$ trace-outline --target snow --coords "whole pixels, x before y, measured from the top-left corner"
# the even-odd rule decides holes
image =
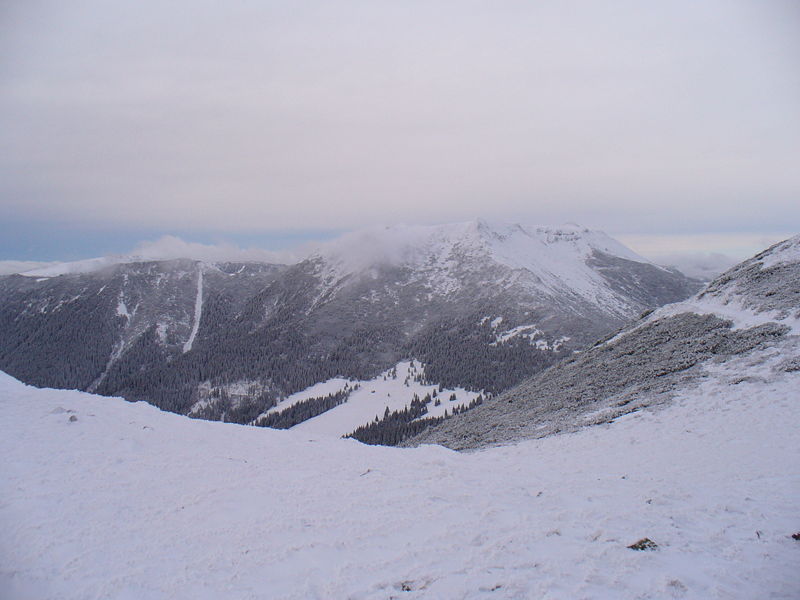
[[[120,292],[118,300],[118,304],[116,310],[116,314],[130,320],[130,314],[124,301],[122,292]]]
[[[545,340],[535,340],[534,345],[540,350],[549,350],[556,351],[560,350],[564,343],[565,343],[571,339],[569,336],[562,336],[552,341],[552,343]]]
[[[422,418],[443,417],[446,409],[450,415],[454,408],[466,406],[481,393],[460,388],[444,389],[438,393],[439,385],[425,385],[413,379],[424,372],[424,365],[418,361],[401,361],[393,369],[389,369],[374,379],[361,381],[336,378],[314,385],[287,398],[263,414],[280,412],[301,401],[338,392],[348,386],[352,389],[346,402],[313,418],[294,426],[291,430],[307,435],[337,438],[351,433],[360,426],[370,423],[377,417],[382,420],[387,406],[390,412],[401,410],[409,406],[415,394],[421,399],[437,390],[441,405],[435,406],[433,401],[427,405],[428,413]],[[456,401],[448,400],[452,394],[456,394]],[[396,368],[396,378],[392,374]]]
[[[364,271],[377,264],[405,265],[438,260],[446,262],[455,247],[464,252],[481,255],[488,251],[503,264],[515,268],[537,269],[549,261],[572,263],[576,255],[587,259],[594,249],[637,262],[653,264],[604,233],[570,225],[559,227],[531,227],[518,224],[492,223],[480,220],[438,225],[398,225],[363,229],[345,234],[336,239],[319,245],[312,255],[323,258],[336,266],[339,278],[345,275]]]
[[[789,327],[793,335],[800,335],[800,319],[796,310],[783,310],[791,307],[791,300],[787,300],[787,306],[774,310],[762,310],[758,303],[749,299],[747,290],[738,290],[735,280],[716,288],[710,294],[707,289],[686,300],[664,306],[656,310],[630,330],[624,330],[606,342],[611,344],[622,335],[657,320],[688,312],[715,315],[732,322],[733,329],[744,329],[772,322],[780,323]],[[800,263],[800,234],[782,242],[752,260],[760,264],[760,272],[776,266]]]
[[[321,382],[315,384],[301,391],[291,395],[282,400],[275,406],[261,414],[258,418],[272,413],[284,411],[295,404],[312,398],[325,397],[329,395],[333,395],[342,391],[348,386],[353,387],[357,382],[338,377]]]
[[[758,260],[762,263],[762,268],[770,268],[782,264],[800,262],[800,234],[778,244],[776,248],[763,257]]]
[[[786,325],[791,328],[793,334],[800,334],[800,321],[790,315],[783,314],[779,311],[757,311],[745,307],[735,298],[721,298],[707,295],[702,298],[696,296],[684,301],[665,306],[653,312],[643,324],[682,313],[691,312],[698,314],[712,314],[731,321],[734,329],[744,329],[764,324],[770,322],[776,322]]]
[[[562,336],[556,339],[551,342],[544,338],[544,333],[534,325],[521,325],[496,334],[495,341],[490,343],[492,347],[509,341],[517,337],[520,337],[528,340],[530,344],[541,350],[545,351],[549,350],[558,351],[564,343],[572,339],[567,336]],[[493,328],[497,328],[493,321]]]
[[[800,439],[797,435],[799,373],[773,369],[785,357],[773,350],[713,369],[702,386],[681,392],[673,405],[656,412],[640,411],[615,422],[566,434],[465,455],[431,446],[408,450],[367,446],[292,430],[281,431],[191,420],[147,405],[75,392],[35,389],[0,374],[1,525],[0,586],[6,599],[41,598],[221,598],[616,598],[796,598],[800,589],[797,542],[789,537],[798,530],[796,499],[800,493]],[[625,547],[647,536],[660,546],[657,551],[637,552]],[[756,376],[735,383],[744,370]]]
[[[462,290],[465,284],[464,269],[478,272],[489,263],[499,264],[510,269],[507,284],[520,283],[533,291],[555,296],[577,296],[621,315],[628,315],[629,303],[609,288],[607,281],[585,262],[596,250],[630,260],[652,264],[623,245],[601,232],[570,225],[559,227],[533,227],[476,221],[436,225],[403,225],[365,229],[345,234],[303,254],[318,267],[318,274],[326,285],[312,306],[334,294],[354,276],[377,276],[380,267],[387,265],[408,267],[416,280],[428,288],[428,299],[446,297]],[[273,255],[264,251],[249,251],[187,243],[170,237],[138,247],[131,256],[113,256],[52,265],[28,271],[24,275],[42,278],[71,273],[86,273],[117,264],[187,256],[210,264],[226,256],[251,261],[262,257],[266,263]]]
[[[311,256],[317,263],[319,277],[334,289],[354,275],[372,273],[380,264],[407,267],[430,288],[430,296],[446,296],[456,292],[464,285],[463,277],[453,276],[462,267],[477,268],[489,261],[506,266],[518,275],[527,271],[526,284],[546,293],[561,295],[565,292],[578,295],[593,303],[598,303],[610,310],[626,314],[625,302],[608,288],[607,281],[585,262],[596,250],[633,261],[653,264],[603,233],[571,225],[558,228],[526,227],[516,224],[498,224],[478,220],[468,222],[429,226],[407,225],[367,229],[346,234],[319,247]]]
[[[620,300],[608,287],[603,277],[584,262],[597,250],[633,261],[652,264],[602,232],[577,229],[529,228],[517,225],[491,229],[489,234],[491,255],[495,261],[511,268],[524,270],[534,274],[540,279],[542,290],[567,290],[611,310],[623,311]]]
[[[506,342],[516,337],[521,337],[528,338],[532,344],[535,337],[543,333],[534,325],[522,325],[497,334],[496,339],[491,345],[495,345]]]
[[[107,256],[67,262],[0,261],[0,275],[16,273],[31,277],[49,278],[69,274],[83,274],[98,271],[115,265],[142,262],[186,259],[208,263],[238,262],[276,264],[292,264],[298,262],[305,254],[286,251],[273,251],[254,248],[242,249],[234,245],[225,243],[209,245],[185,241],[177,237],[168,235],[153,241],[144,241],[138,244],[130,254]]]
[[[203,263],[198,263],[197,286],[193,324],[188,340],[185,343],[183,347],[183,352],[185,353],[191,350],[198,331],[202,313],[203,303]]]

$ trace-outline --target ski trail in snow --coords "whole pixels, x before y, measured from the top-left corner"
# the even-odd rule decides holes
[[[183,352],[185,353],[191,350],[199,328],[199,325],[202,312],[203,300],[203,271],[202,262],[198,266],[198,276],[197,293],[195,303],[195,310],[193,326],[189,338],[185,344],[184,343]]]

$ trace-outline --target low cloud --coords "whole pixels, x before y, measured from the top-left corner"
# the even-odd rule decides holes
[[[30,261],[8,260],[0,261],[0,275],[5,275],[21,273],[50,266],[57,264],[52,262]]]
[[[285,251],[272,251],[255,248],[243,249],[233,244],[227,243],[212,245],[186,241],[176,236],[167,235],[153,241],[145,241],[138,244],[131,254],[146,260],[166,260],[182,258],[186,258],[210,262],[265,262],[279,264],[289,264],[297,262],[302,256],[301,252]]]
[[[614,236],[643,256],[658,264],[676,268],[686,275],[707,281],[712,279],[736,264],[753,256],[769,247],[794,235],[790,232],[768,234],[740,232],[730,233],[710,233],[659,235],[635,234],[619,234]]]
[[[658,262],[662,265],[675,268],[688,276],[705,281],[709,281],[739,262],[736,258],[724,254],[716,253],[706,252],[704,253],[682,253],[660,256]]]

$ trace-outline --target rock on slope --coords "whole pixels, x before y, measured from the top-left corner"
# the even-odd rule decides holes
[[[612,338],[553,367],[473,410],[421,434],[405,444],[437,443],[456,449],[474,448],[538,437],[595,423],[609,421],[644,407],[665,403],[678,391],[700,383],[713,365],[768,349],[781,353],[786,359],[776,367],[787,371],[800,370],[798,339],[800,332],[800,235],[774,246],[726,272],[690,300],[666,306],[640,319]],[[746,380],[750,376],[746,368],[732,383]]]

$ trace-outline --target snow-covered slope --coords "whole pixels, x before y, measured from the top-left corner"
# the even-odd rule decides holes
[[[633,413],[610,424],[465,455],[432,445],[411,450],[364,446],[354,441],[186,419],[148,406],[76,392],[35,389],[0,375],[0,527],[0,587],[3,599],[272,599],[343,598],[359,599],[522,598],[706,599],[797,598],[799,587],[796,498],[800,495],[799,372],[782,370],[780,355],[765,355],[758,367],[731,363],[715,369],[701,386],[685,391],[664,411]],[[659,545],[655,551],[635,551],[626,547],[645,537]],[[754,376],[731,385],[744,368]]]
[[[702,314],[713,314],[732,321],[735,328],[751,327],[770,322],[776,322],[789,326],[794,334],[800,334],[800,234],[784,241],[733,267],[714,280],[700,293],[684,301],[665,306],[657,310],[638,326],[663,318],[687,312]]]
[[[442,388],[438,385],[424,384],[424,366],[417,361],[403,361],[369,381],[354,381],[341,378],[335,378],[314,385],[290,396],[259,416],[278,414],[299,403],[315,397],[322,397],[345,390],[349,391],[346,402],[294,426],[291,430],[309,434],[341,437],[351,433],[359,427],[370,423],[377,419],[382,419],[386,410],[390,412],[399,411],[409,407],[414,397],[421,399],[427,395],[436,398],[427,405],[427,412],[422,418],[427,419],[452,415],[454,409],[466,407],[480,396],[479,392],[457,388]]]
[[[471,411],[420,435],[413,443],[439,443],[458,449],[477,447],[546,435],[617,417],[621,414],[667,403],[675,394],[700,383],[714,364],[748,356],[764,348],[770,348],[786,357],[789,371],[800,359],[797,348],[800,334],[800,235],[773,247],[731,269],[712,282],[700,293],[688,300],[660,308],[634,322],[615,336],[564,361]]]
[[[472,283],[469,275],[474,276],[488,264],[504,266],[514,275],[494,283],[502,287],[523,286],[534,292],[553,296],[574,295],[612,311],[624,313],[629,307],[630,299],[613,288],[603,276],[601,269],[593,268],[592,259],[599,254],[654,267],[665,272],[604,233],[570,225],[554,228],[524,226],[517,224],[490,224],[482,220],[433,226],[397,226],[369,229],[355,232],[323,245],[309,260],[319,260],[321,276],[331,285],[370,271],[376,276],[379,269],[388,265],[413,271],[415,283],[423,284],[433,296],[445,296],[457,294]]]

